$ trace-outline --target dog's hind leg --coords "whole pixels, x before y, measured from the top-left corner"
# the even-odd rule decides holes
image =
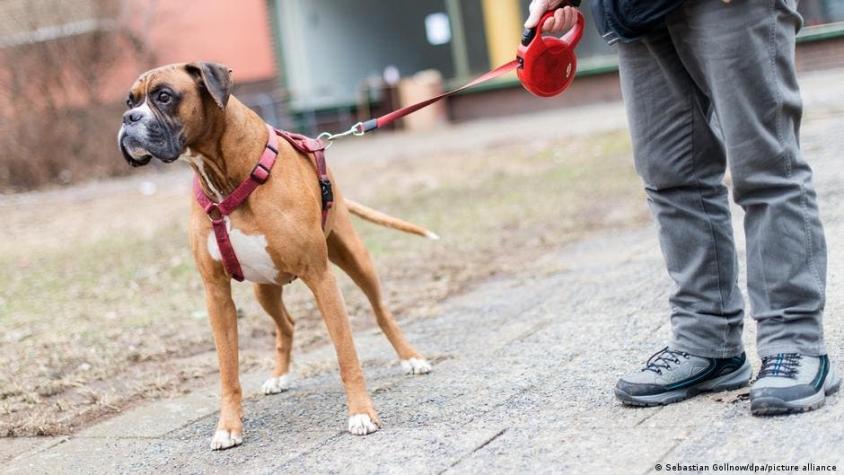
[[[427,361],[406,339],[392,314],[383,302],[379,280],[369,253],[353,226],[351,222],[347,210],[342,206],[338,206],[332,233],[328,239],[329,259],[350,276],[355,283],[364,293],[371,304],[379,326],[394,348],[400,359],[401,364],[407,374],[424,374],[431,371],[431,366]]]
[[[363,373],[354,343],[350,324],[343,299],[334,275],[327,262],[318,268],[311,268],[307,274],[300,276],[315,296],[319,310],[323,317],[330,337],[334,345],[340,369],[340,374],[346,393],[349,412],[349,432],[358,435],[365,435],[376,431],[381,425],[368,393]]]
[[[262,284],[255,284],[254,291],[256,298],[264,310],[268,313],[275,323],[276,327],[276,361],[275,368],[270,378],[265,381],[262,387],[264,394],[274,394],[282,392],[290,388],[291,381],[290,368],[294,323],[283,303],[282,292],[282,286]]]

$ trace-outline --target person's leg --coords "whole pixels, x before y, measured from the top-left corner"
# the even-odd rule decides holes
[[[686,3],[668,19],[668,29],[687,68],[703,90],[711,97],[721,125],[732,174],[735,201],[746,211],[745,226],[747,241],[748,284],[752,313],[758,324],[757,347],[764,364],[750,392],[751,409],[754,414],[771,414],[806,411],[822,406],[826,396],[838,390],[840,381],[824,347],[822,321],[825,299],[826,247],[813,186],[811,169],[799,151],[799,128],[802,110],[794,63],[795,37],[802,23],[794,0],[749,0],[727,3],[711,0]]]
[[[685,69],[667,32],[658,32],[635,43],[619,45],[620,70],[622,91],[628,115],[636,168],[644,183],[649,205],[659,227],[660,243],[668,271],[676,285],[670,297],[672,331],[671,348],[699,356],[714,358],[732,357],[743,353],[741,338],[743,311],[743,301],[737,285],[737,260],[734,247],[727,190],[724,184],[725,158],[721,145],[709,125],[709,101],[696,86]]]
[[[701,88],[711,98],[721,125],[732,177],[735,201],[744,209],[747,244],[748,286],[752,314],[758,323],[758,350],[761,357],[791,352],[814,356],[825,354],[821,320],[825,301],[826,249],[810,168],[799,150],[799,130],[802,108],[794,67],[795,36],[802,20],[796,10],[796,0],[749,0],[727,3],[709,0],[687,3],[668,18],[668,29],[678,48],[680,57]]]
[[[752,371],[743,351],[741,340],[743,304],[737,285],[737,262],[733,241],[727,190],[723,183],[725,155],[708,122],[710,104],[688,75],[667,32],[663,30],[635,43],[619,45],[621,84],[629,119],[636,168],[644,183],[650,207],[659,227],[660,244],[669,273],[676,285],[670,297],[672,336],[669,346],[653,355],[642,368],[622,376],[615,387],[616,397],[626,404],[646,406],[673,403],[705,391],[715,391],[741,387],[749,382]]]

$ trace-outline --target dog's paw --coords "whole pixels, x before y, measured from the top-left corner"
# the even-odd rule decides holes
[[[290,389],[291,385],[291,378],[289,373],[276,377],[271,377],[264,382],[262,386],[262,390],[265,395],[268,395],[280,393]]]
[[[242,444],[242,434],[226,430],[217,430],[214,435],[211,442],[211,450],[222,450],[237,446]]]
[[[378,424],[374,422],[368,414],[356,414],[349,417],[348,428],[349,432],[355,435],[365,435],[376,432],[379,428]]]
[[[408,359],[400,361],[401,365],[403,369],[406,374],[416,375],[421,374],[426,374],[431,372],[432,368],[429,362],[423,358],[417,358],[413,357]]]

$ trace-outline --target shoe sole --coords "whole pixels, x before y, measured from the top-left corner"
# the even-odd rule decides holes
[[[638,396],[631,395],[617,388],[614,389],[615,395],[621,402],[627,405],[643,407],[649,407],[666,405],[682,401],[703,393],[709,393],[733,390],[746,386],[750,382],[752,375],[752,368],[748,360],[739,369],[731,373],[688,387],[652,395]]]
[[[751,414],[758,416],[771,416],[793,414],[806,412],[818,409],[824,405],[827,397],[839,391],[841,383],[841,378],[835,378],[837,379],[828,386],[825,384],[823,388],[813,395],[798,400],[790,401],[785,401],[779,398],[771,397],[756,397],[751,400]]]

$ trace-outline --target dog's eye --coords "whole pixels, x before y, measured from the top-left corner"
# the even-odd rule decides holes
[[[133,101],[131,97],[131,96],[126,99],[126,103],[127,107],[131,109],[133,106]]]
[[[158,93],[157,97],[157,101],[162,104],[166,104],[170,102],[172,98],[171,94],[165,91],[163,91]]]

